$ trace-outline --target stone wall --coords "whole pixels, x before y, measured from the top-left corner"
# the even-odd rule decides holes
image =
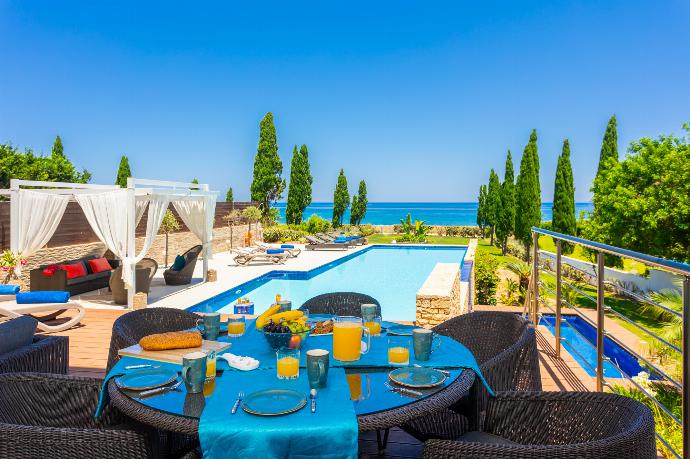
[[[46,248],[40,250],[35,254],[29,257],[20,277],[20,284],[23,290],[29,290],[29,271],[43,265],[58,263],[68,260],[82,258],[88,256],[102,256],[106,250],[105,245],[99,242]],[[178,232],[169,235],[168,263],[172,263],[175,256],[200,243],[199,239],[192,232]],[[216,253],[229,250],[230,246],[231,232],[229,227],[218,227],[213,229],[213,251]],[[155,259],[162,268],[165,262],[165,235],[157,235],[155,240],[146,257]],[[249,225],[237,225],[232,228],[232,247],[241,247],[245,246],[245,235]],[[252,231],[255,240],[261,240],[261,225],[252,225]],[[144,237],[139,237],[136,241],[137,251],[143,246]]]
[[[436,325],[458,315],[462,312],[461,303],[461,268],[459,263],[437,263],[427,279],[416,295],[416,324],[428,328]]]

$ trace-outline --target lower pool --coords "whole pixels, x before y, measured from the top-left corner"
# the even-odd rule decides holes
[[[330,292],[349,291],[367,294],[378,300],[381,305],[383,317],[388,320],[415,321],[416,294],[438,262],[450,262],[462,264],[467,247],[415,246],[372,246],[309,271],[272,271],[187,309],[198,312],[209,311],[232,312],[233,303],[240,297],[247,297],[255,303],[255,314],[263,313],[275,300],[276,293],[293,302],[293,308],[297,308],[307,300],[317,295]]]
[[[564,338],[563,346],[590,376],[597,376],[594,370],[596,367],[596,328],[579,316],[564,313],[561,328],[561,337]],[[659,376],[655,374],[645,367],[641,366],[637,358],[609,338],[605,337],[604,342],[604,354],[620,368],[629,377],[635,376],[644,371],[651,373],[649,379],[659,379]],[[623,378],[621,372],[610,362],[604,361],[604,376],[610,378]],[[555,314],[543,314],[540,323],[548,328],[555,337]]]

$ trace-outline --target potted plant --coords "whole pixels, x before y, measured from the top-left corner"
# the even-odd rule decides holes
[[[0,257],[0,269],[6,273],[2,284],[8,284],[14,280],[21,281],[17,273],[17,269],[27,264],[27,260],[19,253],[15,253],[10,250],[5,250]]]

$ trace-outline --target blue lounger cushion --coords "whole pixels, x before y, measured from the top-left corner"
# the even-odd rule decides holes
[[[335,240],[336,243],[343,243],[348,242],[348,239],[340,237],[337,237]]]
[[[294,249],[295,247],[294,245],[290,244],[281,244],[280,248],[283,249]]]
[[[21,292],[16,295],[16,302],[19,304],[30,304],[53,303],[67,303],[70,298],[70,293],[66,291],[33,291],[31,292]]]
[[[280,254],[285,253],[285,250],[281,249],[269,249],[265,251],[267,252],[265,253],[270,254]]]
[[[9,285],[1,284],[0,287],[0,295],[16,295],[20,290],[20,286],[18,285]]]

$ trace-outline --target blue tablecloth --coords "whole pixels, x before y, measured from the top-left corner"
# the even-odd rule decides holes
[[[257,370],[248,375],[237,372],[227,372],[216,380],[216,389],[207,401],[200,420],[199,433],[203,456],[207,458],[328,458],[357,458],[358,442],[358,426],[353,406],[349,396],[349,387],[343,369],[334,368],[329,371],[327,388],[318,390],[316,414],[312,414],[309,403],[298,412],[284,416],[266,417],[249,414],[240,409],[233,415],[229,413],[239,391],[244,391],[246,395],[257,390],[281,388],[292,389],[304,394],[308,398],[309,388],[305,370],[300,371],[300,379],[283,381],[277,379],[275,370]]]

